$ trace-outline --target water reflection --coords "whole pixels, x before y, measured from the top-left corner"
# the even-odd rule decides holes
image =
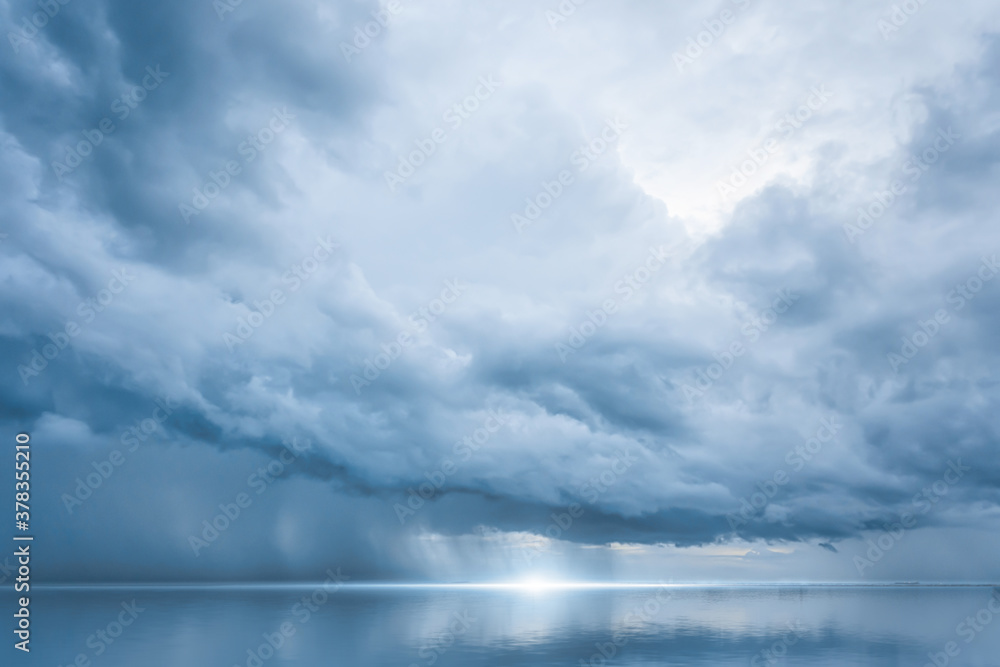
[[[293,588],[141,589],[43,589],[32,596],[32,653],[27,657],[5,642],[3,664],[108,666],[161,667],[308,665],[397,666],[492,665],[915,665],[932,664],[930,654],[950,665],[1000,665],[1000,620],[992,627],[991,588],[669,588],[525,591],[519,590],[370,588],[301,586]],[[978,614],[977,631],[958,625]],[[8,593],[1,600],[11,610],[14,604]]]

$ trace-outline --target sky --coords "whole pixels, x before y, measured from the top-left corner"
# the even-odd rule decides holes
[[[0,422],[5,439],[31,434],[36,576],[61,582],[322,580],[331,567],[358,581],[997,581],[1000,516],[997,178],[1000,168],[1000,5],[982,0],[808,3],[742,0],[697,3],[443,0],[137,3],[1,1],[0,72],[0,299]],[[3,475],[0,493],[13,493],[13,475]]]

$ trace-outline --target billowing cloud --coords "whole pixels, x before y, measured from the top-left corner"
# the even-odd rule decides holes
[[[29,2],[6,3],[9,49],[0,62],[3,224],[3,424],[31,433],[37,455],[38,529],[69,548],[42,556],[53,579],[309,578],[334,562],[360,578],[474,579],[517,576],[537,570],[598,578],[657,578],[666,569],[690,579],[991,579],[998,496],[996,346],[1000,238],[996,231],[998,9],[983,1],[924,6],[910,17],[859,1],[821,9],[735,0],[687,7],[506,4],[293,2],[278,6],[181,3],[152,9],[115,2],[67,5],[33,32]]]

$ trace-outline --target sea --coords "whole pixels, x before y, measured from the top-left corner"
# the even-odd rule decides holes
[[[1000,667],[1000,589],[990,586],[848,586],[844,585],[720,586],[673,585],[613,586],[344,585],[321,583],[288,585],[49,587],[31,589],[29,653],[16,649],[17,601],[10,590],[0,593],[7,628],[0,664],[89,667],[240,667],[303,666],[398,667],[687,666],[960,666]]]

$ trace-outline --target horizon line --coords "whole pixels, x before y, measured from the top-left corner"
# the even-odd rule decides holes
[[[180,589],[228,589],[237,590],[260,589],[342,588],[365,589],[424,589],[543,591],[574,590],[616,590],[659,588],[752,588],[757,587],[780,588],[885,588],[999,587],[999,582],[946,582],[894,581],[872,582],[607,582],[585,581],[547,581],[530,580],[526,581],[476,582],[391,582],[369,581],[348,582],[314,581],[224,582],[55,582],[34,584],[35,588],[45,590],[90,589],[94,590],[109,589],[161,590]]]

